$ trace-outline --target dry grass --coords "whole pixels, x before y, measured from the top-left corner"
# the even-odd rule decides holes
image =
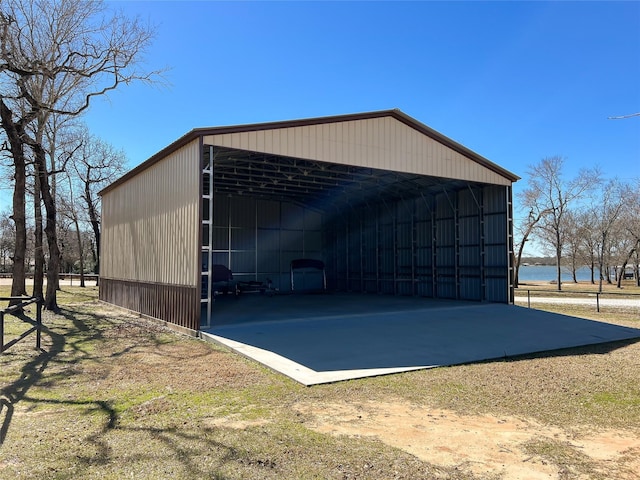
[[[0,477],[20,479],[115,478],[196,478],[387,479],[463,479],[480,478],[460,468],[436,466],[371,438],[337,437],[312,431],[306,417],[293,407],[305,403],[320,405],[335,402],[365,402],[391,399],[469,414],[525,417],[570,431],[589,429],[623,429],[640,434],[640,342],[622,342],[525,357],[351,381],[307,388],[216,346],[176,334],[161,327],[96,302],[72,303],[92,296],[85,289],[79,297],[66,287],[69,297],[61,315],[46,315],[42,352],[36,352],[28,338],[0,356]],[[560,467],[564,478],[601,478],[598,466],[567,450],[565,445],[540,441],[526,446],[531,452]],[[640,323],[633,313],[601,314],[580,311],[572,313],[638,327]]]

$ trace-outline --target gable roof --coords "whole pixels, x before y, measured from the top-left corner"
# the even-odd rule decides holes
[[[413,130],[459,154],[475,163],[480,167],[496,174],[509,183],[517,181],[520,177],[494,163],[482,156],[411,117],[397,109],[350,114],[264,123],[213,127],[195,128],[173,142],[133,169],[100,192],[101,195],[121,184],[187,144],[197,139],[206,137],[219,139],[229,135],[233,136],[238,134],[296,129],[300,127],[317,127],[332,124],[341,124],[345,122],[358,122],[375,119],[392,118]],[[231,146],[221,142],[221,146]],[[279,153],[271,151],[266,153]]]

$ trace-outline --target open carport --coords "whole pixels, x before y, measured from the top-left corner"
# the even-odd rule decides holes
[[[399,110],[373,112],[268,123],[194,129],[103,190],[100,298],[196,335],[219,341],[306,384],[442,365],[456,364],[637,337],[639,331],[515,307],[513,279],[513,224],[512,185],[519,177]],[[226,294],[246,287],[239,298]],[[293,271],[296,265],[320,267]],[[324,292],[316,295],[300,293],[311,290]]]
[[[506,303],[513,302],[513,244],[512,185],[518,176],[396,109],[373,112],[268,123],[194,129],[102,191],[101,299],[194,333],[228,323],[218,297],[235,288],[261,290],[268,286],[281,295],[295,291],[323,288],[325,292],[362,294],[361,303],[373,295]],[[294,265],[322,265],[322,269],[303,269],[293,274]],[[282,309],[293,296],[278,297]],[[251,295],[242,295],[239,301],[245,303]]]
[[[504,304],[467,302],[372,295],[335,294],[331,295],[294,295],[266,298],[257,296],[240,303],[228,298],[217,304],[228,322],[201,332],[203,338],[222,344],[306,385],[310,385],[429,368],[482,361],[588,345],[640,338],[640,330],[558,314]]]

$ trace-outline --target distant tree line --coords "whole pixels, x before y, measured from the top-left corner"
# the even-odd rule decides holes
[[[575,177],[567,179],[563,171],[565,159],[559,156],[543,158],[538,164],[530,166],[527,171],[527,187],[517,195],[518,209],[523,215],[514,232],[516,240],[515,265],[516,269],[515,282],[517,286],[519,268],[523,261],[524,248],[527,242],[535,241],[542,246],[543,252],[552,256],[556,267],[556,283],[558,291],[562,289],[561,268],[567,269],[572,273],[573,281],[577,283],[576,273],[579,268],[586,267],[591,270],[591,283],[598,283],[601,291],[603,282],[616,283],[620,289],[625,270],[631,265],[637,283],[640,287],[640,193],[640,179],[622,180],[617,178],[606,179],[597,168],[581,170]]]
[[[34,277],[33,295],[43,297],[45,309],[58,310],[56,296],[60,270],[70,268],[72,256],[79,262],[78,270],[83,273],[88,265],[96,271],[99,267],[100,213],[98,190],[121,173],[125,163],[124,155],[88,132],[78,121],[94,98],[136,81],[152,83],[159,73],[139,70],[140,58],[152,40],[153,31],[136,19],[129,19],[118,13],[111,12],[99,0],[1,0],[0,5],[0,154],[6,180],[13,190],[11,211],[0,218],[2,234],[1,268],[6,268],[9,258],[12,272],[12,296],[26,295],[25,273],[32,268]],[[7,247],[9,241],[13,243],[13,249]]]

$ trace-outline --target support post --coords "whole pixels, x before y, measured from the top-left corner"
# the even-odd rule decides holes
[[[41,342],[42,320],[42,299],[38,298],[36,301],[36,349],[39,350],[41,349]]]

